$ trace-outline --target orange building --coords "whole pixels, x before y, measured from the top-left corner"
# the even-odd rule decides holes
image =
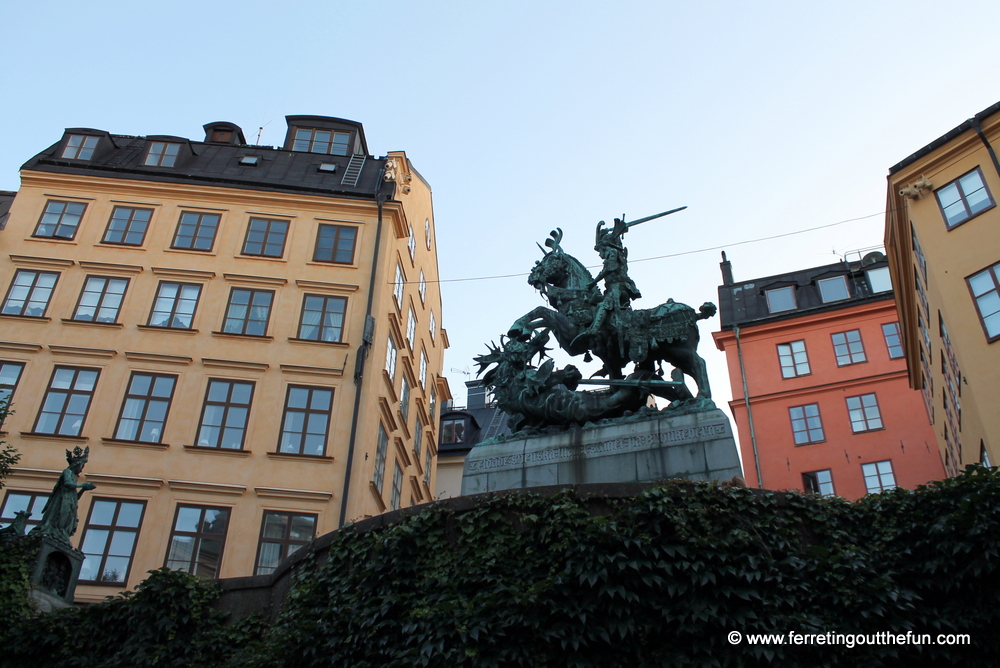
[[[746,480],[751,486],[775,490],[796,489],[851,499],[898,486],[908,488],[944,477],[934,435],[920,394],[910,389],[886,258],[875,251],[856,262],[846,262],[734,283],[730,264],[723,254],[723,285],[719,288],[722,331],[713,334],[717,347],[726,353],[734,399],[729,403],[737,425]]]
[[[290,116],[283,147],[248,145],[239,126],[223,122],[206,124],[204,141],[168,136],[127,137],[89,128],[73,128],[23,165],[18,193],[0,193],[0,323],[0,398],[10,397],[16,412],[2,426],[22,457],[3,490],[0,519],[7,522],[19,510],[31,510],[34,523],[72,448],[90,447],[90,459],[82,479],[98,486],[81,497],[78,530],[71,540],[85,555],[76,600],[96,600],[135,585],[151,569],[168,566],[209,578],[266,574],[302,544],[356,519],[427,501],[433,497],[439,405],[451,395],[440,372],[447,343],[437,272],[436,235],[430,187],[401,151],[372,157],[360,122],[321,116]]]

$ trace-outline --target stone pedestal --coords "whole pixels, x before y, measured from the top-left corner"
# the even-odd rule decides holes
[[[39,552],[33,567],[30,579],[34,596],[44,608],[47,604],[58,608],[58,601],[72,605],[77,581],[84,559],[84,555],[67,543],[55,540],[47,535],[41,538]]]
[[[694,480],[727,480],[742,473],[730,422],[726,414],[716,410],[672,416],[661,414],[646,420],[611,425],[572,429],[558,434],[533,437],[477,446],[466,456],[462,484],[462,495],[493,491],[565,484],[629,482],[644,482],[662,479],[683,478]]]

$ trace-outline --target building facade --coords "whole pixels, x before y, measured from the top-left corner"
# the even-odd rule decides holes
[[[994,104],[889,169],[885,240],[893,281],[897,288],[898,309],[909,369],[911,387],[922,390],[949,476],[971,463],[1000,461],[1000,414],[995,407],[1000,378],[1000,214],[995,201],[1000,189],[1000,167],[995,148],[1000,140],[1000,103]]]
[[[886,258],[875,251],[856,262],[845,262],[735,283],[730,263],[723,258],[723,285],[719,288],[721,331],[713,334],[717,347],[726,354],[733,395],[730,407],[737,424],[745,479],[750,486],[775,490],[794,489],[851,499],[898,486],[909,488],[943,477],[943,469],[920,394],[909,389],[905,359]]]
[[[34,523],[65,461],[65,450],[90,447],[84,478],[98,487],[82,496],[74,544],[86,554],[76,598],[90,601],[135,585],[149,570],[168,565],[210,578],[268,573],[295,548],[352,520],[431,500],[438,433],[435,405],[451,396],[441,370],[447,338],[442,322],[431,189],[402,152],[371,157],[361,123],[322,116],[289,116],[283,147],[248,145],[238,125],[208,123],[203,142],[172,136],[130,137],[87,128],[68,129],[59,141],[27,161],[1,232],[0,387],[16,411],[5,422],[6,438],[23,456],[7,482],[0,514],[8,521],[18,509],[31,510]]]

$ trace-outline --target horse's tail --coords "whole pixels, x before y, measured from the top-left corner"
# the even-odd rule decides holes
[[[717,309],[716,305],[710,302],[704,302],[699,309],[699,314],[694,318],[697,320],[702,319],[706,319],[712,317],[717,313]]]

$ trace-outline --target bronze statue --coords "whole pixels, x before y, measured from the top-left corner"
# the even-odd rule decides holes
[[[648,404],[650,394],[671,400],[670,410],[700,410],[713,408],[704,360],[696,352],[699,336],[697,321],[715,315],[716,307],[708,301],[697,311],[672,299],[652,309],[633,310],[630,302],[641,294],[627,272],[627,251],[621,239],[629,227],[681,210],[677,209],[628,223],[618,218],[610,229],[598,223],[595,248],[605,264],[596,278],[581,263],[561,249],[562,231],[557,228],[545,242],[544,255],[529,274],[528,283],[538,289],[551,307],[539,306],[514,322],[499,347],[492,346],[489,353],[476,358],[487,387],[493,392],[499,407],[512,416],[512,428],[564,425],[624,416],[638,411]],[[593,376],[606,376],[606,380],[584,380],[573,365],[557,370],[551,358],[532,366],[534,356],[544,359],[550,332],[570,356],[598,357],[604,365]],[[697,398],[693,397],[683,381],[686,374],[697,383]],[[597,392],[579,391],[577,385],[607,385],[608,389]],[[664,381],[663,361],[675,367]],[[605,287],[603,294],[596,285],[603,279]],[[624,367],[634,365],[626,375]]]
[[[31,532],[38,532],[67,543],[78,527],[78,500],[85,491],[95,489],[95,484],[88,482],[78,484],[78,478],[89,458],[89,446],[84,451],[77,445],[72,452],[66,450],[66,455],[69,466],[63,471],[42,511],[42,520]]]

